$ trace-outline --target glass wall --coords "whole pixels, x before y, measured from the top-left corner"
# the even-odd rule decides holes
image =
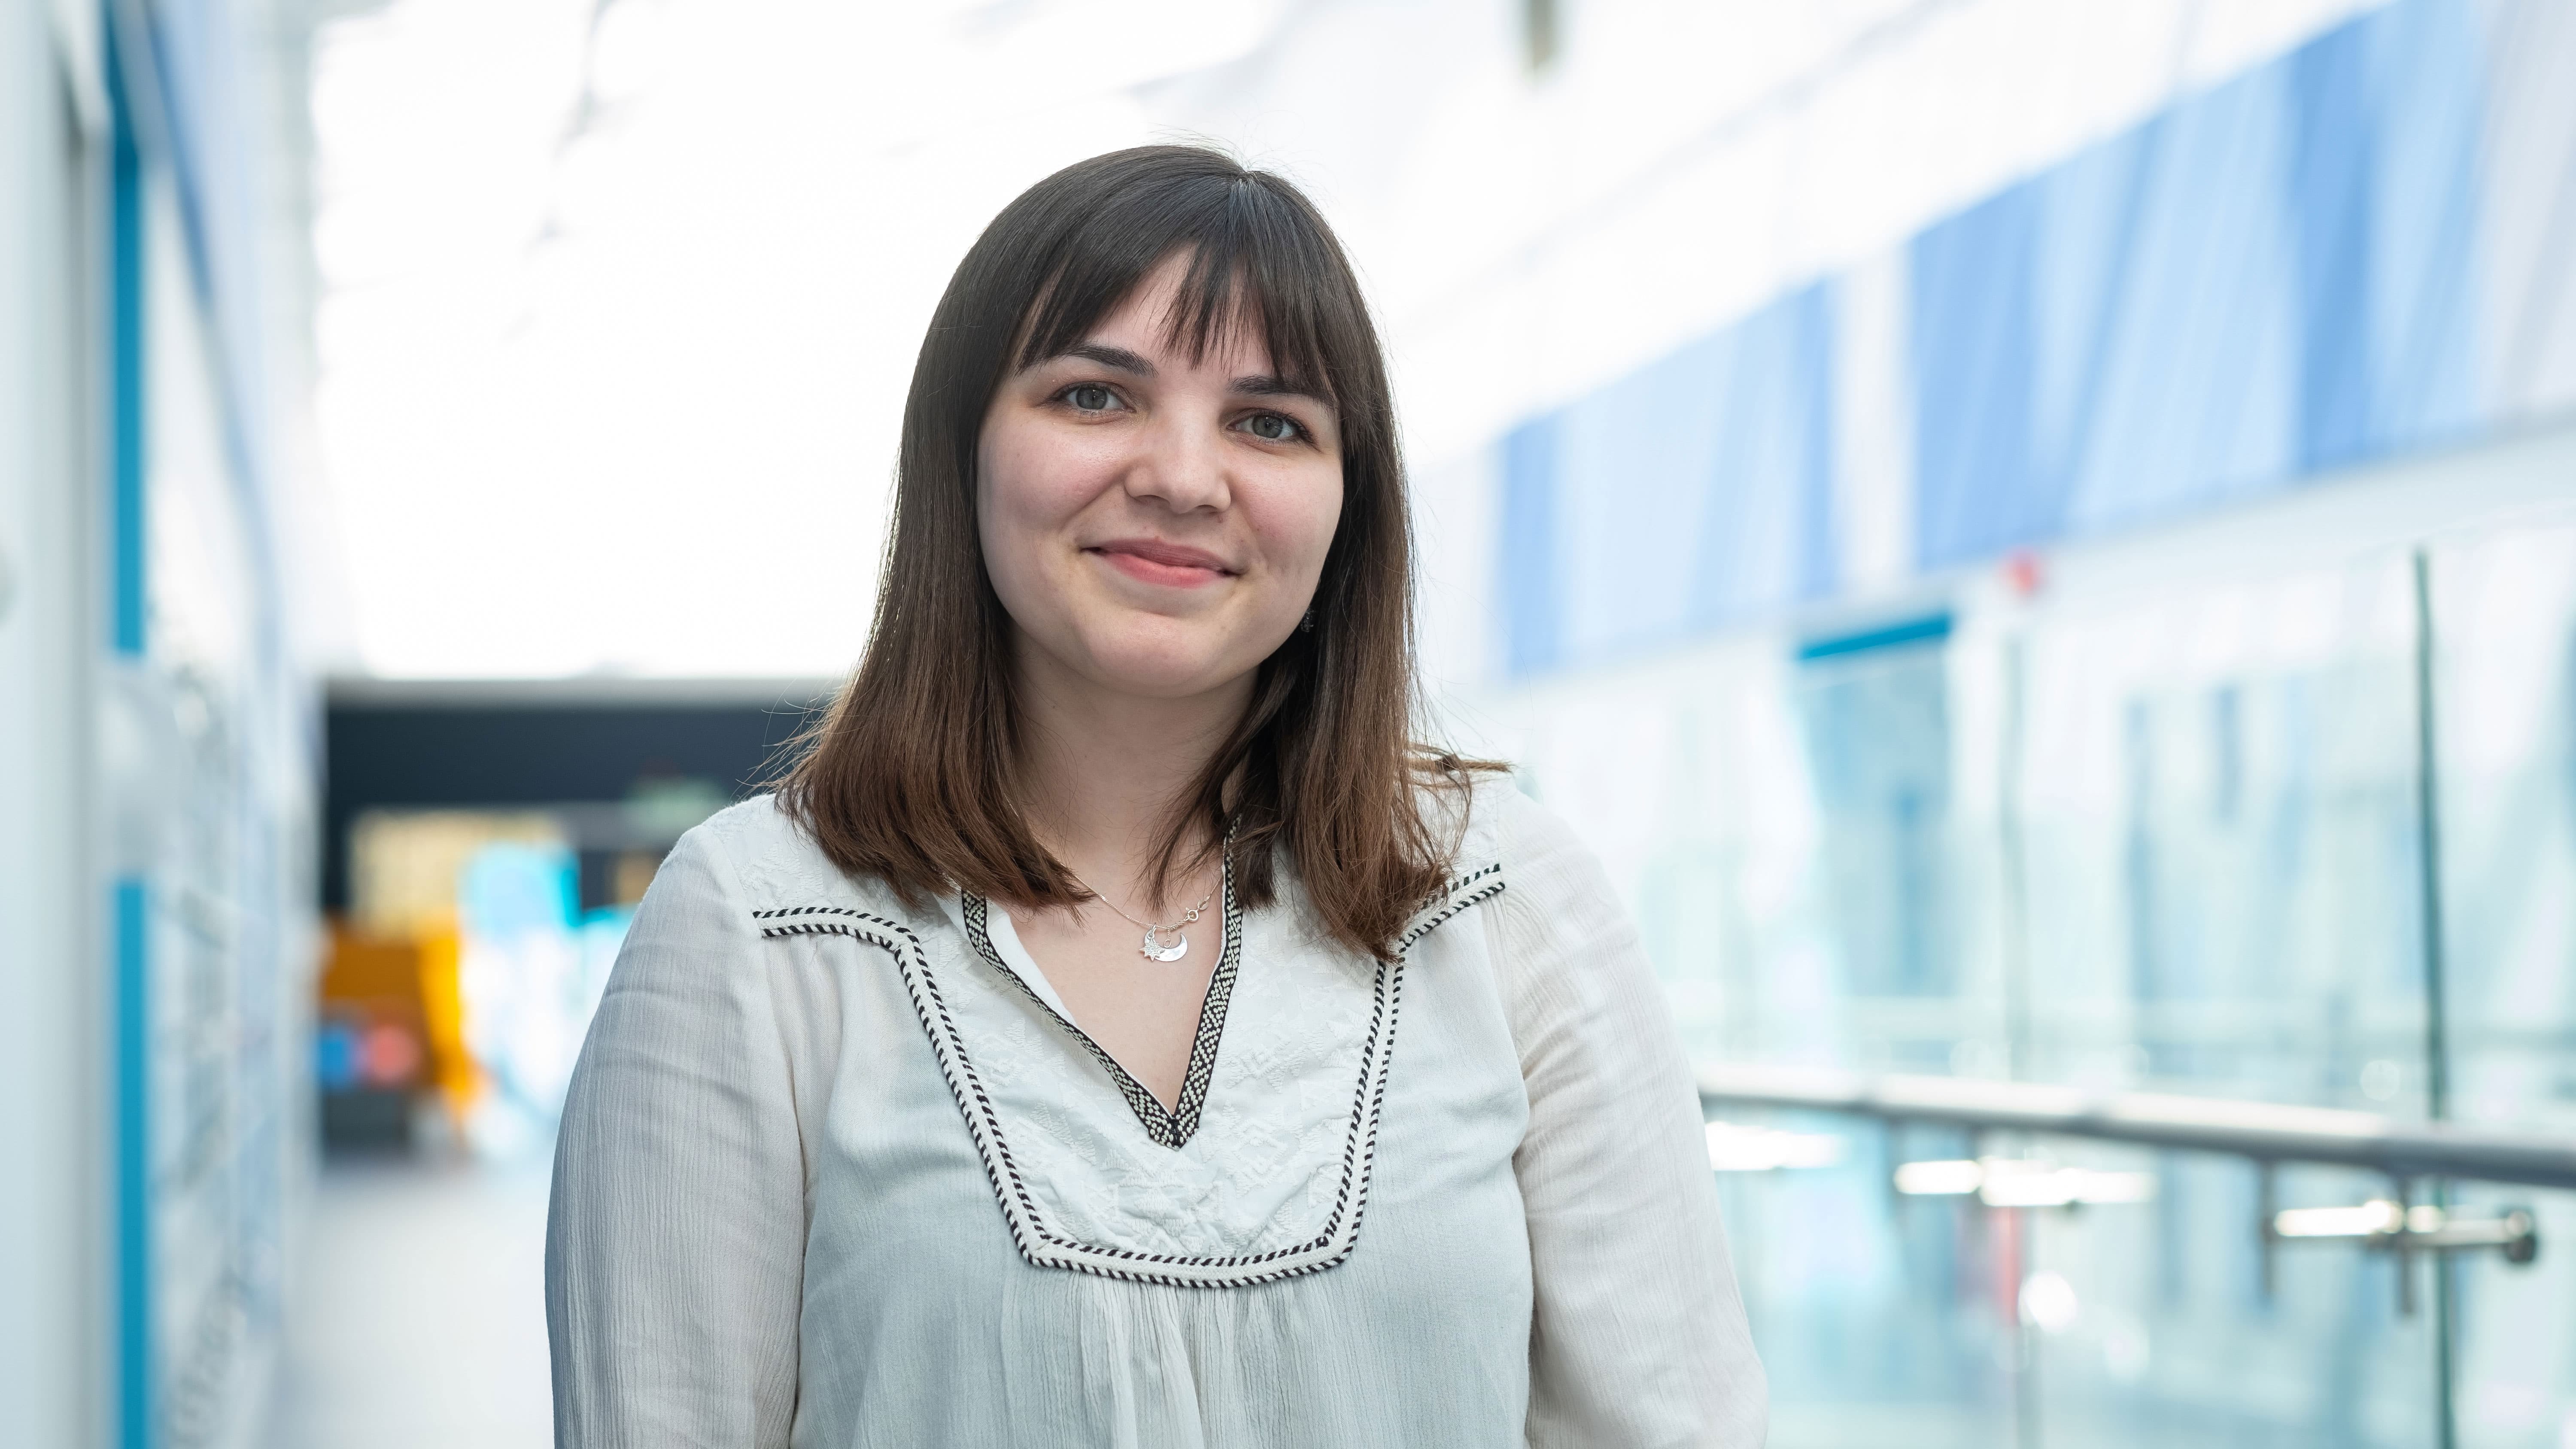
[[[1691,1047],[1705,1061],[2032,1081],[2565,1130],[2576,1114],[2576,509],[2523,459],[2520,503],[2498,504],[2445,462],[2157,535],[2026,558],[1869,615],[1750,632],[1628,666],[1557,675],[1487,703],[1531,790],[1578,825],[1628,892]],[[2269,1184],[2241,1158],[1777,1113],[1743,1120],[1828,1141],[1811,1166],[1722,1173],[1732,1239],[1775,1387],[1775,1445],[2425,1445],[2447,1412],[2461,1444],[2555,1449],[2576,1426],[2576,1285],[2552,1251],[2527,1268],[2481,1252],[2440,1268],[2338,1243],[2264,1244],[2268,1208],[2355,1204],[2392,1190],[2370,1173],[2283,1167]],[[1900,1162],[2023,1156],[2135,1176],[2145,1200],[2037,1210],[1894,1192]],[[2534,1206],[2550,1236],[2576,1230],[2576,1196],[2465,1184],[2460,1207]],[[2417,667],[2420,619],[2429,618],[2435,814],[2425,818]]]
[[[2438,654],[2442,893],[2448,1090],[2452,1113],[2464,1121],[2576,1133],[2576,513],[2536,509],[2530,516],[2437,538],[2429,551]],[[2459,1443],[2479,1449],[2567,1445],[2576,1434],[2576,1299],[2576,1195],[2470,1185],[2460,1199],[2477,1206],[2525,1205],[2536,1210],[2545,1247],[2536,1265],[2518,1273],[2470,1267],[2458,1282]]]

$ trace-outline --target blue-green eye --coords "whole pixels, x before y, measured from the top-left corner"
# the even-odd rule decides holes
[[[1248,418],[1244,425],[1249,432],[1265,441],[1278,442],[1294,441],[1303,435],[1304,429],[1295,421],[1277,413],[1261,413]]]
[[[1117,397],[1111,389],[1099,384],[1081,384],[1070,388],[1062,395],[1066,402],[1077,410],[1087,412],[1105,411],[1116,405]]]

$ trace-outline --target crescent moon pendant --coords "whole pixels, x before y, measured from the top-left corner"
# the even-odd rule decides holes
[[[1144,933],[1141,954],[1154,961],[1167,963],[1181,960],[1190,948],[1186,934],[1176,931],[1172,943],[1167,946],[1160,943],[1157,938],[1157,928],[1149,926]]]

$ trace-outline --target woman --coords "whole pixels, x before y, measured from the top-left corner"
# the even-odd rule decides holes
[[[1096,158],[1046,179],[1005,209],[960,265],[924,341],[905,415],[894,528],[867,657],[779,793],[728,810],[682,840],[642,905],[582,1055],[559,1145],[547,1266],[560,1444],[568,1446],[1749,1446],[1762,1440],[1765,1394],[1725,1255],[1691,1082],[1635,936],[1592,858],[1499,774],[1414,747],[1407,514],[1384,365],[1352,272],[1321,217],[1285,182],[1198,149],[1156,146]]]

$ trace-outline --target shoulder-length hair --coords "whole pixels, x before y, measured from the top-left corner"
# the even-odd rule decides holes
[[[967,253],[938,305],[919,355],[903,419],[894,510],[867,652],[782,783],[781,803],[844,872],[880,878],[909,900],[954,887],[1036,909],[1077,904],[1092,897],[1034,836],[1026,815],[1010,621],[988,577],[977,532],[977,444],[993,396],[1008,376],[1076,345],[1167,257],[1190,258],[1169,327],[1199,357],[1229,327],[1257,324],[1277,375],[1329,397],[1338,415],[1344,485],[1341,512],[1312,603],[1312,621],[1259,666],[1248,711],[1172,811],[1150,885],[1231,849],[1239,900],[1255,908],[1275,900],[1277,858],[1290,861],[1324,932],[1351,948],[1383,957],[1408,916],[1443,883],[1450,847],[1420,793],[1464,772],[1455,758],[1417,745],[1409,516],[1384,357],[1355,276],[1334,235],[1312,204],[1288,181],[1195,146],[1148,146],[1095,157],[1043,179],[1004,209]]]

